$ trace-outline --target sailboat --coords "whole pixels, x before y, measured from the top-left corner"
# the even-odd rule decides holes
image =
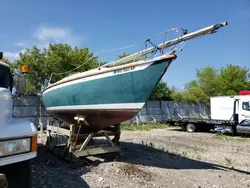
[[[95,129],[100,130],[133,118],[142,108],[163,76],[166,72],[171,64],[177,58],[176,51],[171,51],[164,54],[164,49],[174,46],[188,40],[204,35],[216,33],[218,29],[227,25],[227,21],[221,23],[212,25],[196,31],[189,33],[185,31],[183,35],[172,40],[166,41],[128,56],[106,64],[94,69],[87,71],[70,75],[54,83],[48,85],[42,92],[42,99],[48,113],[60,120],[69,124],[76,124],[75,117],[83,116],[87,124]],[[156,50],[160,53],[155,56],[151,56],[147,59],[141,58],[150,54],[155,54]]]

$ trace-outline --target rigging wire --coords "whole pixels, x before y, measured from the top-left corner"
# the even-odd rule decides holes
[[[101,50],[96,53],[95,54],[80,65],[77,67],[71,70],[64,72],[58,73],[54,73],[56,72],[51,73],[48,83],[49,85],[51,80],[53,76],[54,75],[61,75],[66,74],[78,69],[84,65],[95,57],[99,54],[105,52],[111,52],[125,49],[133,47],[137,45],[138,44],[134,44],[123,47],[111,49],[109,50]],[[168,32],[173,31],[179,32],[178,31],[180,30],[177,28],[171,28],[173,29],[166,30],[162,32],[152,36],[149,39],[145,40],[140,50],[141,51],[144,47],[145,45],[147,48],[147,42],[152,43],[150,44],[156,48],[153,53],[152,51],[151,56],[152,58],[154,52],[154,54],[156,54],[159,49],[149,40],[152,39],[158,36],[165,34],[165,36],[164,40],[165,42]],[[140,53],[139,52],[135,58],[134,58],[132,62],[134,62],[140,55]],[[163,49],[161,49],[162,51],[163,53]],[[106,63],[105,65],[107,65]]]
[[[116,48],[108,50],[103,50],[99,51],[92,56],[92,57],[88,59],[80,65],[77,67],[71,70],[65,72],[57,73],[52,73],[49,79],[49,83],[48,81],[49,84],[51,80],[53,75],[61,75],[66,74],[78,69],[84,65],[99,54],[103,52],[110,52],[126,49],[132,47],[137,45],[138,44],[133,44],[131,45],[119,48]]]

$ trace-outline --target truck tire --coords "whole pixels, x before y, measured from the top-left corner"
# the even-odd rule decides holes
[[[21,162],[20,162],[0,167],[0,173],[2,173],[6,175],[8,183],[8,188],[31,188],[32,186],[32,182],[31,176],[32,178],[31,161],[29,160]]]
[[[189,122],[186,126],[186,131],[189,132],[195,132],[196,130],[196,126],[194,124],[190,123]]]
[[[4,174],[0,174],[0,188],[8,188],[8,184],[6,176]]]

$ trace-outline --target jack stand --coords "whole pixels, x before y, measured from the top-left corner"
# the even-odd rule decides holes
[[[47,144],[46,142],[47,147],[61,158],[65,159],[68,161],[76,161],[83,157],[92,156],[111,153],[110,154],[116,157],[119,156],[120,152],[119,140],[120,138],[120,124],[115,125],[108,128],[104,130],[100,130],[96,132],[83,132],[84,128],[90,126],[84,117],[77,116],[79,117],[74,118],[78,120],[76,125],[72,124],[67,128],[58,126],[54,126],[50,121],[47,126]],[[114,136],[115,137],[111,140],[110,136]],[[106,141],[106,143],[99,143],[102,141]]]

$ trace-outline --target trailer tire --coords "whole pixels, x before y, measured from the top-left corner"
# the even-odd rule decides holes
[[[190,123],[189,122],[186,126],[186,131],[189,132],[195,132],[196,130],[196,126],[194,124]]]
[[[32,186],[32,181],[31,176],[32,178],[31,161],[29,160],[21,162],[20,162],[9,165],[4,166],[0,168],[1,173],[3,173],[6,175],[8,183],[8,188],[22,188],[20,187],[27,188],[31,188]]]

